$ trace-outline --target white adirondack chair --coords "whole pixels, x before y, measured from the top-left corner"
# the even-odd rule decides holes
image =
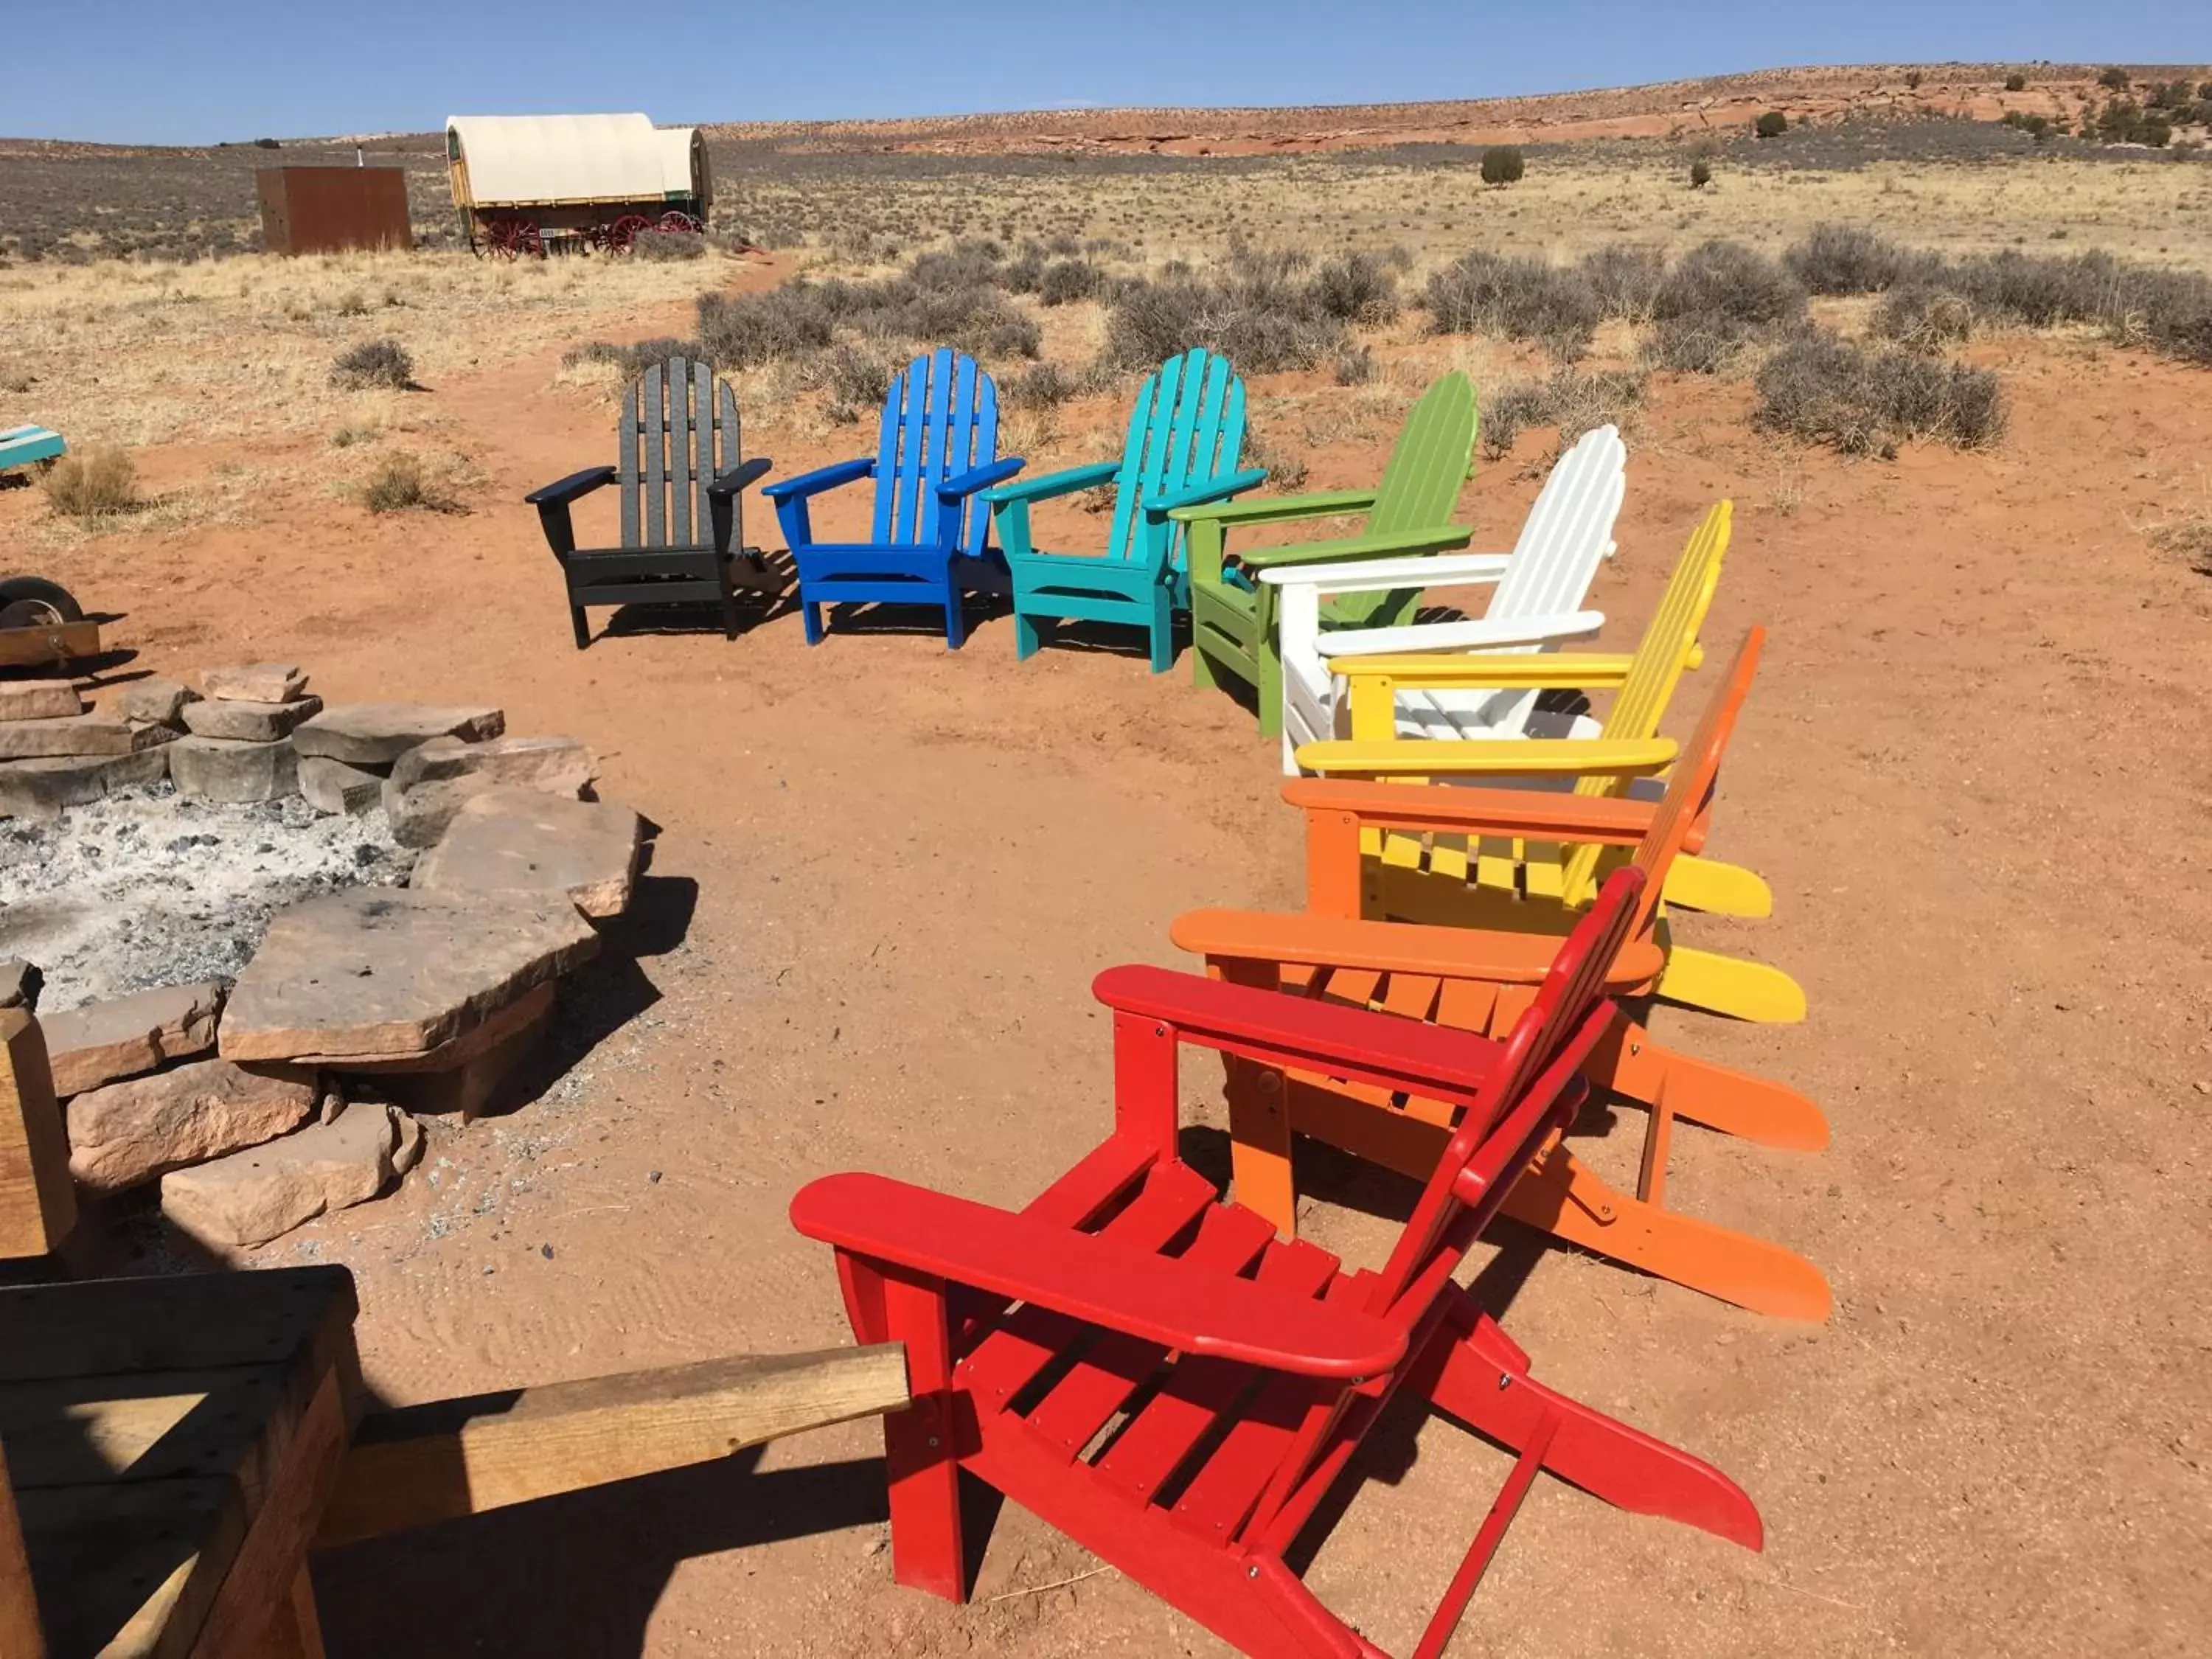
[[[1604,614],[1580,608],[1600,562],[1613,553],[1613,528],[1625,495],[1626,447],[1615,427],[1606,425],[1584,434],[1553,469],[1510,553],[1466,554],[1267,569],[1260,579],[1282,587],[1280,618],[1284,704],[1282,730],[1284,771],[1297,776],[1295,752],[1299,744],[1350,735],[1342,687],[1328,672],[1328,657],[1419,652],[1540,651],[1596,634]],[[1520,736],[1528,732],[1539,695],[1533,690],[1401,691],[1395,708],[1398,736],[1449,739]],[[1330,596],[1413,586],[1426,588],[1497,583],[1487,612],[1479,620],[1323,631],[1320,607]],[[1566,728],[1544,735],[1577,735]]]

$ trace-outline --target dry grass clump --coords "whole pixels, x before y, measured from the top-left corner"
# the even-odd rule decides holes
[[[592,342],[565,351],[560,363],[564,371],[600,363],[607,366],[625,383],[641,378],[647,368],[665,362],[670,357],[680,356],[695,362],[707,356],[701,342],[670,337],[659,337],[627,345],[602,341]]]
[[[1562,363],[1571,363],[1584,355],[1606,311],[1596,286],[1580,270],[1480,249],[1470,252],[1430,276],[1423,296],[1433,333],[1482,333],[1536,343]]]
[[[1899,443],[1917,437],[1966,448],[1984,447],[2001,436],[2006,421],[2006,401],[1994,373],[1966,363],[1941,362],[1910,350],[1865,346],[1824,331],[1808,331],[1774,353],[1759,371],[1753,424],[1809,442],[1829,444],[1845,454],[1893,457]]]
[[[362,390],[378,386],[404,392],[414,384],[414,364],[410,355],[398,341],[388,337],[363,343],[342,352],[332,361],[331,376],[333,384],[345,389]]]
[[[424,466],[420,458],[406,451],[394,451],[378,460],[361,483],[359,493],[362,505],[373,515],[414,510],[454,514],[466,510]]]
[[[41,477],[41,487],[52,510],[88,526],[134,510],[140,506],[135,462],[127,451],[113,447],[101,447],[82,453],[64,454]]]
[[[699,233],[649,228],[637,231],[631,239],[630,253],[637,259],[651,262],[684,261],[703,258],[708,250],[707,236]]]
[[[1556,427],[1560,453],[1589,431],[1607,423],[1626,429],[1643,401],[1647,384],[1642,373],[1630,370],[1586,370],[1563,365],[1545,379],[1510,382],[1482,400],[1480,410],[1480,442],[1485,459],[1498,460],[1510,453],[1522,430],[1532,427]]]
[[[1935,355],[1966,341],[1972,335],[1974,321],[1973,304],[1965,296],[1929,282],[1915,282],[1888,290],[1875,307],[1868,321],[1871,334],[1925,355]]]

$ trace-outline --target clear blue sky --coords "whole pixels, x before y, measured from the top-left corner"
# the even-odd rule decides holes
[[[2114,6],[2063,0],[1722,0],[1687,6],[1649,0],[839,0],[755,4],[741,0],[386,0],[348,5],[283,0],[1,0],[0,136],[169,143],[439,127],[447,114],[643,110],[659,122],[890,116],[1089,105],[1322,104],[1492,96],[1632,83],[1786,65],[1879,61],[2198,62],[2212,48],[2212,12],[2203,0],[2142,0]]]

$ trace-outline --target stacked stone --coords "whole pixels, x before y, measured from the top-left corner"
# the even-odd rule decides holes
[[[189,735],[173,744],[169,773],[180,794],[193,799],[228,804],[264,802],[298,793],[298,756],[291,738],[295,729],[322,710],[321,700],[307,693],[307,676],[296,664],[258,663],[209,668],[201,676],[205,696],[187,699],[179,712]]]
[[[56,680],[0,680],[0,816],[45,820],[58,817],[67,807],[99,799],[112,792],[157,783],[167,770],[167,750],[179,734],[170,724],[138,718],[127,708],[90,714],[76,682]]]

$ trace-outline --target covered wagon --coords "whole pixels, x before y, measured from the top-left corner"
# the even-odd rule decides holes
[[[704,228],[713,191],[705,139],[696,127],[658,129],[642,113],[553,116],[455,116],[447,123],[447,144],[453,202],[471,249],[512,257],[563,247],[627,251],[640,230],[697,231]]]

